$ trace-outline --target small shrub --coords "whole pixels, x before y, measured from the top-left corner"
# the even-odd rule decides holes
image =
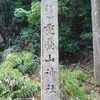
[[[6,61],[11,62],[13,65],[13,67],[17,67],[20,66],[21,62],[22,64],[21,55],[19,55],[16,53],[12,53],[10,54],[6,57]]]
[[[75,76],[78,80],[83,81],[85,80],[87,75],[86,75],[83,71],[79,70],[74,72],[75,74]]]
[[[23,73],[23,74],[27,73],[31,73],[32,75],[32,73],[36,74],[37,71],[37,75],[39,73],[38,68],[40,68],[39,65],[39,61],[41,61],[37,59],[39,58],[34,57],[33,59],[33,54],[32,53],[27,51],[23,51],[23,52],[18,53],[20,52],[14,53],[9,54],[6,58],[6,62],[3,64],[6,64],[8,67],[9,63],[11,67],[19,69],[19,71]]]
[[[79,86],[77,78],[74,73],[74,72],[69,71],[71,70],[66,70],[62,69],[60,72],[60,87],[63,94],[62,100],[64,99],[69,100],[75,100],[77,98],[80,100],[86,100],[86,94],[84,90]]]
[[[0,98],[7,98],[9,97],[13,99],[11,100],[14,100],[16,98],[25,98],[34,96],[38,96],[40,89],[40,83],[36,81],[31,80],[28,76],[24,76],[20,73],[18,69],[15,69],[8,66],[9,67],[4,67],[4,65],[2,66],[1,64],[0,69]]]

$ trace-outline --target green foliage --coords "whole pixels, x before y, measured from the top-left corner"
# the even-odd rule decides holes
[[[31,6],[31,10],[29,11],[25,10],[22,8],[16,8],[14,12],[14,16],[17,17],[22,17],[20,18],[27,16],[28,18],[28,22],[31,23],[34,21],[36,24],[38,22],[39,24],[40,20],[40,2],[32,2]]]
[[[92,90],[90,94],[91,96],[91,100],[96,100],[97,96],[97,93],[93,91]]]
[[[93,37],[91,32],[86,32],[88,33],[82,33],[80,36],[80,38],[83,42],[80,43],[80,46],[82,46],[85,53],[87,53],[87,54],[93,50],[93,46],[91,45],[93,45],[92,41],[91,41]]]
[[[84,40],[89,40],[87,39],[91,40],[92,38],[92,33],[90,32],[88,33],[84,33],[80,35],[80,39],[81,38]]]
[[[20,55],[14,54],[16,53],[12,53],[8,55],[6,59],[7,62],[11,62],[14,68],[15,67],[16,67],[22,63],[22,61],[20,59]]]
[[[60,86],[62,91],[63,94],[64,92],[64,97],[61,98],[63,99],[64,98],[68,100],[72,100],[71,99],[75,100],[77,98],[80,100],[86,100],[86,94],[84,90],[79,86],[77,78],[81,76],[81,74],[76,75],[78,74],[75,75],[75,73],[70,71],[71,70],[67,70],[63,69],[60,71],[60,84],[61,82]]]
[[[22,52],[21,60],[22,58],[22,64],[18,67],[21,72],[25,73],[26,70],[30,69],[30,67],[31,67],[33,63],[32,54],[28,52]]]
[[[0,52],[0,60],[2,57],[2,53],[4,52]]]
[[[66,62],[74,62],[79,61],[76,59],[78,59],[84,56],[84,57],[89,55],[92,51],[93,46],[92,45],[92,37],[91,32],[92,34],[91,15],[91,11],[90,0],[69,0],[65,1],[59,0],[58,4],[59,6],[59,40],[60,58],[63,62],[65,60]],[[40,48],[40,8],[41,8],[40,4],[40,0],[35,0],[32,2],[29,0],[28,1],[24,0],[20,1],[21,0],[3,0],[5,1],[1,1],[1,7],[6,7],[5,9],[8,7],[7,11],[5,11],[1,12],[1,16],[5,16],[2,18],[2,22],[7,22],[6,23],[6,26],[11,26],[10,33],[8,30],[4,32],[7,32],[5,36],[9,41],[6,42],[9,42],[4,44],[7,46],[11,46],[18,45],[23,51],[23,49],[26,50],[27,49],[39,56]],[[3,48],[4,48],[4,46],[0,47]],[[14,13],[14,17],[13,15]],[[66,60],[67,57],[67,61]]]
[[[22,8],[16,8],[14,14],[15,17],[23,17],[27,15],[28,13],[28,11],[27,11]]]
[[[28,76],[28,74],[24,76],[23,75],[18,69],[14,68],[12,63],[13,61],[11,58],[11,54],[9,54],[7,59],[10,61],[8,61],[3,62],[0,66],[0,98],[4,98],[3,100],[5,100],[5,98],[10,98],[13,100],[16,98],[20,99],[23,98],[34,97],[32,96],[39,97],[40,95],[40,83],[38,81],[30,79]],[[89,90],[88,95],[86,89],[80,86],[83,82],[83,81],[87,79],[87,75],[83,72],[80,70],[72,71],[65,68],[61,68],[62,66],[60,68],[59,78],[60,82],[61,98],[61,100],[73,100],[77,99],[82,100],[86,100],[88,96],[89,95],[90,95],[92,99],[96,97],[96,92]],[[26,65],[30,65],[31,64],[27,62],[31,62],[28,60],[31,59],[31,52],[30,54],[26,52],[22,52],[23,58],[24,59],[25,59]],[[18,57],[13,53],[12,53],[15,58]],[[17,62],[17,59],[16,61],[14,60],[14,62]],[[30,59],[27,59],[28,58]],[[19,60],[18,61],[19,63]]]
[[[90,99],[92,100],[96,100],[97,93],[94,88],[95,88],[96,84],[95,85],[96,81],[92,78],[92,83],[91,80],[88,80],[89,75],[88,75],[81,70],[73,70],[73,71],[69,69],[65,68],[62,66],[60,66],[60,76],[59,74],[60,84],[61,96],[61,100],[86,100]],[[89,79],[91,79],[90,77]],[[90,84],[87,84],[88,83]]]
[[[31,22],[35,21],[35,23],[40,23],[40,2],[32,2],[31,6],[31,10],[29,14],[28,15],[27,14],[29,23],[33,23]]]
[[[85,81],[85,80],[87,76],[88,75],[84,75],[86,74],[82,71],[80,70],[73,72],[75,73],[75,77],[79,80],[81,81]]]
[[[40,90],[40,83],[36,81],[31,80],[28,76],[24,76],[20,73],[18,69],[14,69],[8,66],[4,66],[4,64],[1,64],[0,67],[0,98],[7,98],[9,97],[13,99],[11,100],[14,100],[16,98],[26,98],[34,96],[38,96],[38,94]]]
[[[79,51],[79,48],[77,44],[78,43],[73,40],[68,40],[67,42],[65,38],[67,37],[64,38],[64,37],[60,40],[61,44],[60,47],[62,48],[63,45],[64,47],[63,47],[66,53],[68,52],[72,53],[77,51],[78,49]],[[64,45],[64,44],[65,44],[66,45]]]
[[[40,49],[40,2],[32,2],[31,6],[31,10],[28,11],[23,9],[24,8],[19,8],[15,9],[15,10],[14,14],[18,21],[19,22],[23,22],[26,17],[27,17],[27,21],[29,22],[29,27],[22,28],[20,32],[20,36],[19,34],[15,40],[15,43],[14,44],[18,45],[22,49],[32,51],[30,52],[37,54],[35,55],[39,55]]]
[[[39,33],[35,30],[33,30],[30,28],[23,28],[25,29],[21,30],[19,37],[18,35],[15,41],[16,43],[14,44],[17,44],[22,50],[26,50],[30,51],[35,54],[38,55],[39,55],[40,45],[40,37]]]
[[[76,0],[71,0],[73,1],[68,0],[67,2],[63,1],[60,0],[59,3],[59,40],[60,46],[59,44],[60,50],[60,54],[62,55],[63,53],[63,58],[61,55],[61,59],[66,58],[67,55],[67,59],[68,57],[70,61],[73,61],[74,57],[78,59],[79,55],[79,54],[83,56],[83,54],[86,54],[83,51],[87,52],[87,54],[91,53],[92,49],[92,42],[91,27],[91,23],[89,23],[89,20],[91,20],[90,16],[90,6],[89,1],[83,2],[85,1],[78,1],[75,4]],[[31,10],[29,11],[28,15],[26,15],[28,18],[28,22],[33,25],[34,22],[34,25],[38,25],[36,27],[39,31],[40,25],[40,2],[36,1],[38,2],[33,2],[31,6]],[[40,39],[39,35],[36,37],[39,39]],[[37,30],[34,31],[38,34],[39,33],[35,31]],[[85,4],[86,6],[84,9]],[[82,6],[82,8],[79,7]],[[75,10],[73,9],[74,7],[75,9]],[[38,45],[37,49],[38,47],[40,49]],[[70,59],[71,58],[73,59]]]
[[[38,75],[39,72],[37,71],[39,67],[38,68],[39,64],[39,61],[35,59],[38,59],[34,57],[34,59],[32,53],[25,51],[24,51],[20,53],[16,52],[18,53],[13,53],[9,54],[6,58],[6,62],[4,63],[5,65],[3,66],[7,65],[7,67],[10,63],[10,67],[16,68],[20,70],[19,71],[23,73],[24,74],[29,71],[29,72],[33,73],[34,71],[34,75],[36,71]]]
[[[83,54],[90,54],[92,50],[91,47],[92,49],[92,39],[91,30],[92,32],[91,27],[92,27],[91,24],[91,13],[90,0],[85,0],[87,1],[81,0],[83,1],[77,0],[79,1],[75,0],[73,0],[69,1],[71,0],[63,1],[59,0],[59,35],[60,51],[60,55],[64,54],[63,55],[63,57],[59,56],[61,57],[61,61],[64,57],[66,60],[66,56],[68,60],[69,58],[69,62],[71,61],[76,62],[75,58],[80,59],[81,56],[86,56]],[[84,38],[85,40],[82,39]],[[81,5],[81,9],[80,7]],[[80,54],[80,58],[79,56]]]

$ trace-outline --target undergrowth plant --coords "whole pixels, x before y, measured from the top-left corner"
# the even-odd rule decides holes
[[[97,92],[96,94],[96,90],[95,92],[93,88],[92,88],[93,86],[92,87],[90,83],[90,86],[88,86],[86,81],[88,80],[88,75],[81,70],[73,70],[75,71],[66,68],[62,68],[60,65],[60,72],[59,76],[60,82],[61,98],[61,100],[88,100],[92,99],[90,100],[95,100]],[[92,85],[96,86],[95,85],[95,84],[92,83]],[[93,78],[92,80],[95,82]],[[84,85],[85,83],[85,87]],[[91,81],[90,82],[91,84]]]
[[[61,92],[63,93],[62,96],[62,100],[64,99],[65,100],[65,99],[68,100],[76,100],[77,97],[79,100],[86,100],[86,94],[84,90],[78,85],[78,81],[77,78],[81,76],[82,77],[84,76],[78,75],[80,76],[76,76],[79,74],[75,75],[76,74],[70,71],[71,70],[67,70],[61,69],[60,74],[60,81],[61,85],[60,83]]]
[[[37,59],[35,59],[35,55],[32,54],[32,53],[24,51],[25,52],[18,52],[12,53],[7,56],[5,61],[1,64],[0,65],[0,99],[5,100],[7,98],[9,100],[10,97],[11,99],[12,100],[13,100],[17,98],[19,99],[17,100],[21,100],[21,98],[25,98],[40,97],[40,80],[34,80],[36,79],[32,77],[32,75],[37,75],[34,73],[37,73],[37,68],[39,73],[40,69],[39,65],[38,67],[39,64]],[[62,66],[60,66],[59,78],[60,82],[61,100],[87,100],[88,96],[91,96],[91,98],[95,98],[96,94],[96,92],[92,90],[89,90],[83,87],[82,85],[87,79],[88,75],[86,75],[83,71],[79,70],[73,70],[75,71],[66,68],[62,68]],[[33,68],[33,72],[31,71]],[[92,80],[94,81],[93,78]],[[30,74],[31,72],[31,75]]]
[[[32,54],[33,53],[26,51],[22,51],[24,52],[18,52],[9,54],[6,58],[5,64],[6,63],[11,63],[11,67],[12,67],[19,70],[22,74],[28,73],[29,75],[29,73],[32,74],[39,74],[39,70],[38,70],[40,67],[40,62],[39,58],[38,58]]]
[[[21,72],[20,73],[18,69],[11,68],[13,67],[5,66],[1,64],[0,67],[0,98],[8,98],[8,97],[12,99],[13,100],[16,98],[28,98],[28,97],[32,98],[34,96],[38,96],[40,92],[39,93],[40,89],[40,84],[39,82],[35,80],[31,80],[28,76],[23,76]]]

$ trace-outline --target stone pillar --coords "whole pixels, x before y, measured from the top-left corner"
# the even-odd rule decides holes
[[[92,16],[92,23],[93,37],[93,46],[94,60],[94,77],[97,82],[98,82],[98,86],[100,87],[100,0],[91,0],[91,6],[92,10],[91,8]],[[99,93],[98,92],[96,100],[100,100],[100,90]]]
[[[92,15],[92,22],[93,36],[93,44],[94,58],[94,76],[98,83],[99,86],[100,84],[100,0],[91,0]]]
[[[58,73],[59,75],[58,68],[58,1],[56,0],[42,0],[41,7],[41,67],[42,71],[40,72],[42,72],[41,79],[42,88],[41,89],[41,100],[60,100],[59,91],[59,84]]]

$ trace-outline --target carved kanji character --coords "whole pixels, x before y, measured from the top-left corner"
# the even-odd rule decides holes
[[[50,85],[48,83],[48,87],[44,90],[46,90],[46,93],[48,93],[50,89]]]
[[[51,75],[49,76],[54,76],[56,72],[55,70],[54,72],[54,68],[51,68],[51,72],[49,69],[46,69],[45,74],[46,76]]]
[[[52,49],[54,50],[55,43],[54,45],[53,40],[53,39],[54,38],[51,37],[47,38],[47,40],[45,46],[47,50]]]
[[[49,60],[45,59],[46,62],[50,62],[50,61],[54,62],[55,59],[50,57],[52,56],[50,55],[49,54],[49,59],[47,59]]]
[[[49,74],[49,69],[47,69],[45,73],[46,76],[50,75]]]
[[[51,4],[52,5],[47,4],[45,8],[46,16],[47,18],[51,18],[54,17],[53,14],[53,5]]]
[[[51,68],[50,75],[53,76],[55,75],[56,71],[54,71],[54,68]]]
[[[49,83],[46,89],[45,88],[47,94],[48,93],[56,93],[55,88],[55,86],[53,85],[49,85]]]
[[[56,93],[55,88],[55,86],[53,85],[51,85],[51,92],[49,93]]]
[[[55,34],[52,32],[54,28],[54,24],[53,26],[50,22],[49,24],[46,25],[48,26],[43,27],[43,31],[47,34],[46,35],[52,34],[53,35]]]

